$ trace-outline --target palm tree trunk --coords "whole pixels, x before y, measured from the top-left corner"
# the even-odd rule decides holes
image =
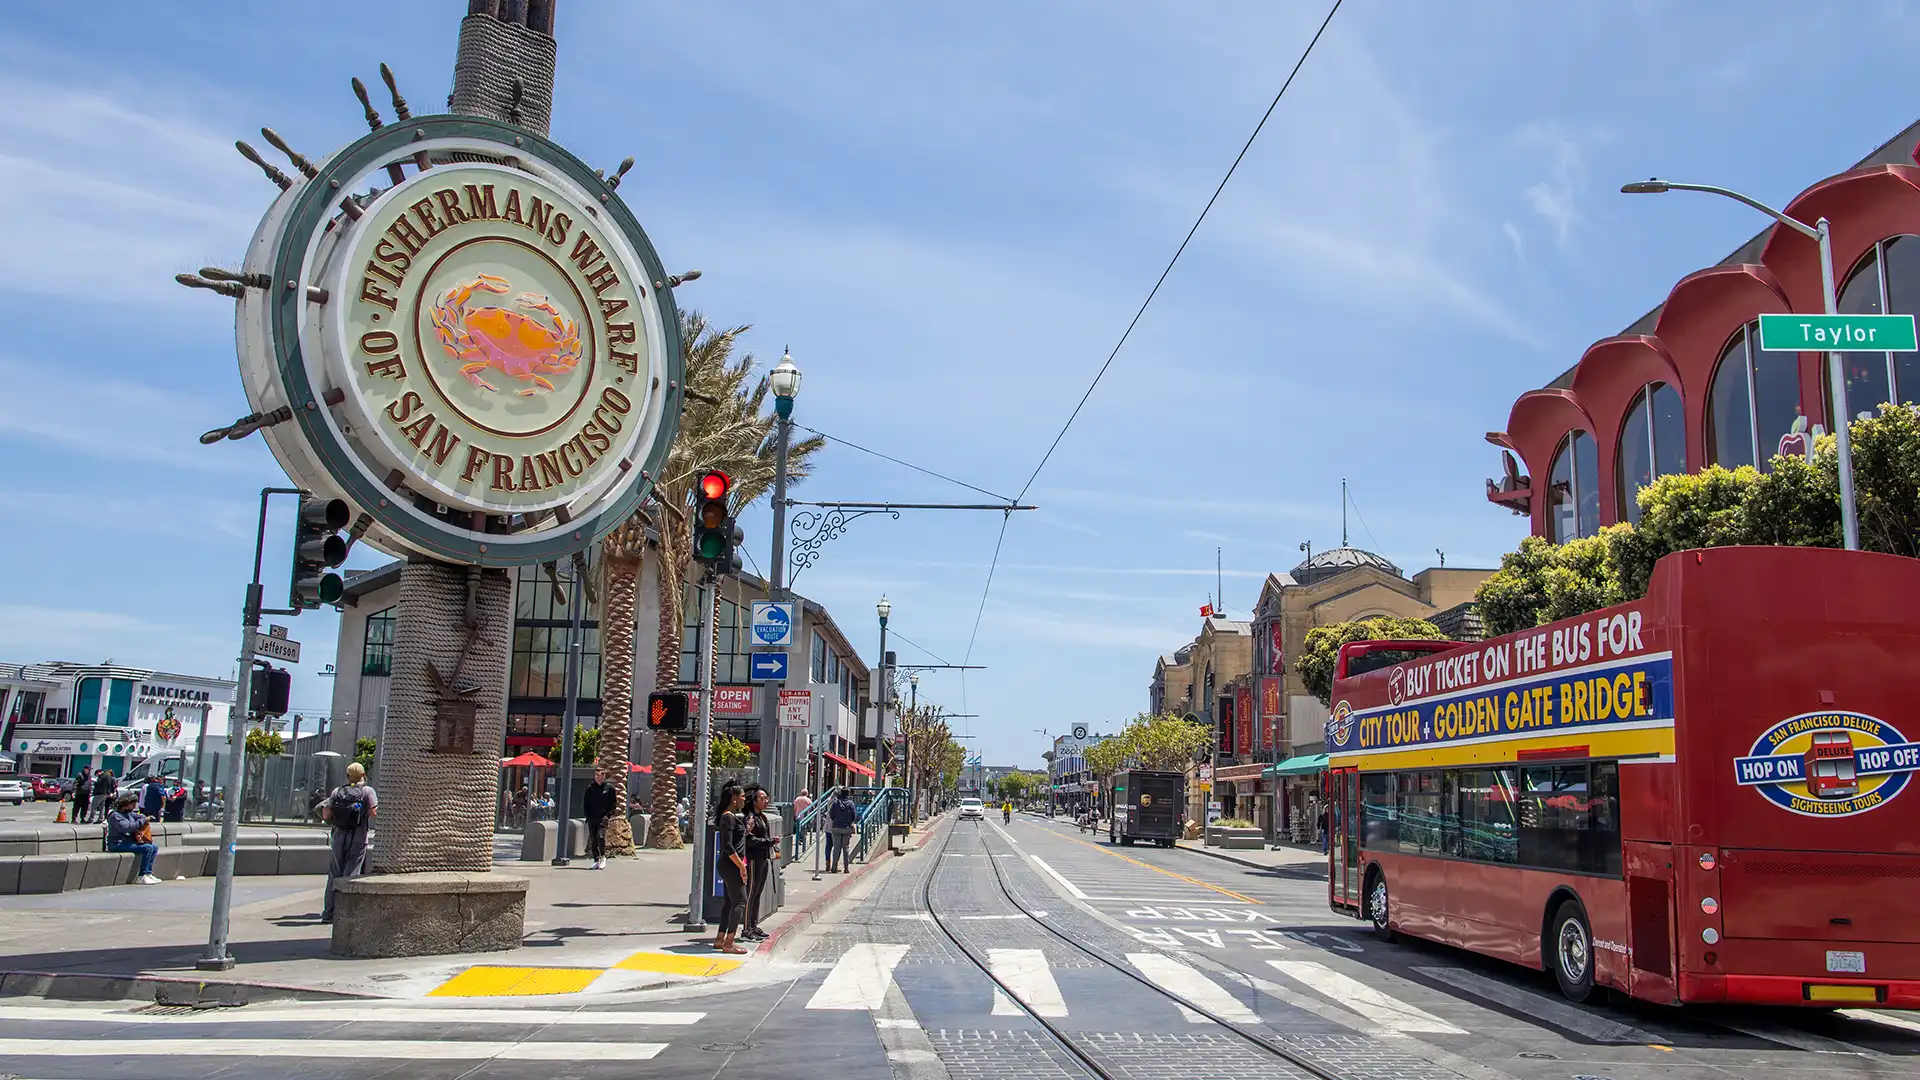
[[[665,533],[673,524],[664,525],[657,575],[659,594],[659,621],[656,663],[656,689],[669,690],[678,681],[684,613],[683,570]],[[679,848],[684,844],[678,828],[677,733],[655,732],[652,759],[652,813],[646,845],[650,848]]]
[[[606,853],[616,856],[634,855],[634,842],[627,814],[627,794],[634,666],[635,606],[637,582],[642,566],[642,555],[609,552],[604,561],[603,606],[600,625],[603,672],[601,730],[596,767],[606,769],[618,794],[615,813],[606,824]]]

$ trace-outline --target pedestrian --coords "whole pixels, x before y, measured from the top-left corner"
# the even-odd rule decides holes
[[[322,810],[322,817],[331,827],[331,856],[321,918],[321,923],[332,923],[334,918],[335,883],[340,879],[356,877],[363,873],[369,832],[377,810],[377,795],[374,789],[364,783],[365,769],[357,760],[347,766],[345,784],[333,790]]]
[[[845,786],[839,788],[828,808],[829,839],[827,849],[828,872],[846,872],[850,871],[852,833],[858,818],[858,812]]]
[[[802,789],[794,799],[792,803],[794,818],[797,822],[812,804],[812,799],[806,790]]]
[[[716,870],[722,882],[723,894],[722,912],[713,944],[718,951],[736,954],[746,953],[735,941],[745,913],[748,889],[746,851],[747,827],[740,811],[745,802],[744,792],[736,782],[728,781],[722,788],[713,812],[712,823],[716,830]]]
[[[683,796],[678,800],[677,809],[677,822],[679,831],[683,836],[687,834],[690,828],[690,804],[687,797]]]
[[[514,813],[513,818],[515,825],[523,829],[526,827],[530,803],[530,788],[524,783],[514,795],[513,801]]]
[[[583,805],[588,835],[588,852],[592,859],[592,870],[605,869],[605,832],[608,819],[621,802],[619,794],[610,781],[608,769],[597,767],[594,771],[594,779],[584,792]]]
[[[152,819],[158,819],[164,807],[165,794],[161,778],[155,775],[148,775],[140,793],[140,809],[142,814]]]
[[[73,790],[74,812],[73,819],[74,823],[84,823],[87,817],[92,793],[93,768],[89,765],[83,767],[75,780]]]
[[[774,872],[780,852],[777,838],[773,834],[768,816],[765,811],[770,802],[770,794],[756,782],[745,789],[745,817],[748,832],[746,846],[749,874],[749,882],[744,931],[741,936],[752,941],[764,940],[767,936],[757,925],[763,895]]]
[[[150,820],[135,810],[136,796],[129,792],[116,797],[114,807],[107,815],[107,845],[110,852],[137,853],[140,857],[137,884],[156,885],[160,881],[152,873],[158,848],[149,837]]]
[[[163,820],[172,823],[183,822],[188,795],[186,787],[182,784],[176,786],[169,792],[165,805]]]
[[[90,812],[91,816],[90,820],[95,822],[102,821],[113,805],[118,791],[118,783],[111,770],[101,769],[96,773],[93,786]]]

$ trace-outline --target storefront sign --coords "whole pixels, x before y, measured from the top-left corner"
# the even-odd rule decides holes
[[[1234,695],[1236,706],[1235,710],[1238,727],[1237,741],[1239,754],[1251,754],[1255,752],[1254,734],[1255,730],[1251,688],[1245,685],[1235,688]]]
[[[213,698],[211,692],[203,689],[194,689],[155,683],[144,683],[139,686],[138,697],[143,702],[170,704],[202,704],[211,702]]]
[[[495,566],[529,564],[585,548],[628,517],[649,488],[678,424],[682,371],[677,314],[666,275],[638,222],[606,181],[562,148],[512,125],[464,117],[426,117],[379,129],[329,158],[315,177],[298,182],[270,210],[244,269],[281,287],[247,291],[240,301],[239,350],[249,401],[261,413],[292,405],[294,422],[261,429],[284,470],[301,487],[344,498],[372,521],[366,539],[385,550]]]
[[[740,716],[756,715],[754,688],[750,687],[732,686],[716,686],[713,691],[713,713],[717,715]]]
[[[1271,751],[1281,747],[1284,720],[1281,693],[1283,680],[1275,676],[1261,679],[1261,718],[1265,728],[1263,746]]]

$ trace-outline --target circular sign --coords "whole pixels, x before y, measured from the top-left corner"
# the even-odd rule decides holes
[[[1802,714],[1773,725],[1755,741],[1750,755],[1736,760],[1736,779],[1740,785],[1753,787],[1768,800],[1795,813],[1812,817],[1851,817],[1880,807],[1903,791],[1920,759],[1920,747],[1913,746],[1893,725],[1869,715],[1845,710]]]
[[[1084,724],[1075,724],[1072,729],[1072,738],[1078,741],[1085,741],[1088,736],[1088,726]]]
[[[384,551],[501,567],[546,561],[583,549],[626,520],[645,496],[677,430],[683,369],[678,316],[664,270],[638,223],[604,180],[561,148],[511,125],[476,117],[419,117],[369,133],[284,193],[263,220],[245,270],[258,284],[240,299],[239,353],[250,401],[258,413],[292,415],[261,430],[291,480],[316,494],[345,498],[361,514],[353,527]]]

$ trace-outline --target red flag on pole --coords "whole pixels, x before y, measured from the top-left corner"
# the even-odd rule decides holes
[[[1200,614],[1202,618],[1212,617],[1215,613],[1214,607],[1210,604],[1200,606]]]

